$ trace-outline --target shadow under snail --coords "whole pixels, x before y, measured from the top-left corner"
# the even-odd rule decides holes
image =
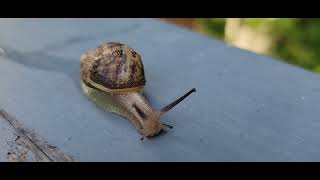
[[[137,131],[142,135],[141,140],[142,140],[146,137],[152,137],[159,134],[165,130],[165,128],[171,128],[173,126],[160,122],[160,117],[179,103],[192,93],[196,91],[194,88],[168,105],[160,109],[152,108],[142,94],[143,89],[146,83],[143,64],[140,56],[136,51],[125,44],[117,42],[106,42],[94,49],[91,49],[81,56],[80,65],[81,71],[81,86],[86,96],[87,96],[94,102],[105,110],[123,116],[131,121],[134,125]]]

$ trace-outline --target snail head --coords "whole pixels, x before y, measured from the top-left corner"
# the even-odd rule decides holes
[[[142,141],[145,137],[151,138],[161,134],[165,132],[167,128],[171,129],[174,127],[173,126],[163,123],[160,122],[160,117],[169,111],[178,104],[191,94],[191,93],[196,92],[196,89],[194,88],[182,96],[172,102],[159,110],[156,111],[156,113],[151,113],[151,115],[143,117],[147,120],[144,121],[144,126],[146,130],[147,131],[142,134],[144,134],[141,138]]]

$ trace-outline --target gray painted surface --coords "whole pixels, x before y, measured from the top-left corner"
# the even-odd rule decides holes
[[[235,48],[227,44],[181,28],[150,19],[1,19],[0,24],[0,47],[5,52],[0,52],[0,107],[7,111],[27,127],[33,130],[48,141],[81,161],[320,161],[320,120],[319,116],[320,94],[320,76],[266,57]],[[85,97],[81,91],[79,81],[79,58],[87,49],[95,47],[105,41],[120,41],[128,44],[141,54],[145,67],[147,82],[145,93],[151,104],[159,108],[194,87],[198,90],[164,117],[163,121],[174,126],[174,129],[159,137],[151,140],[139,141],[140,136],[128,121],[114,114],[103,112]]]

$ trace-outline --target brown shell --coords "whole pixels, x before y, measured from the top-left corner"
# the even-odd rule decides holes
[[[124,44],[116,42],[108,42],[101,45],[94,49],[90,50],[83,55],[82,54],[80,62],[81,68],[81,77],[84,83],[89,86],[102,90],[106,92],[124,92],[140,90],[143,88],[146,82],[144,74],[144,69],[141,57],[136,51]]]

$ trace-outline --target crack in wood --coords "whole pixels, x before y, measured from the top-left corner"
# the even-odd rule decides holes
[[[76,161],[74,158],[64,153],[58,148],[55,146],[47,144],[47,143],[40,139],[40,137],[30,130],[22,126],[22,124],[16,119],[0,107],[0,117],[5,120],[12,126],[16,133],[17,137],[14,142],[16,143],[17,147],[23,148],[24,149],[22,155],[23,157],[29,150],[35,157],[36,161],[45,162],[65,162],[63,161],[71,162]],[[26,159],[19,157],[18,151],[17,153],[12,153],[8,152],[8,159]]]

